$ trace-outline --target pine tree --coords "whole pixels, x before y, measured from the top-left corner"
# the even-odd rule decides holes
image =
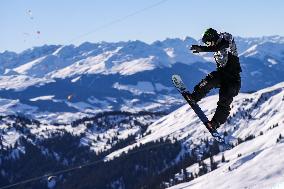
[[[228,132],[226,130],[223,135],[226,136],[228,136]]]
[[[207,165],[202,161],[199,162],[199,167],[198,176],[201,176],[207,173],[208,172]]]
[[[225,159],[224,153],[222,153],[222,157],[221,161],[223,164],[226,160]]]
[[[210,156],[210,166],[212,172],[214,170],[217,169],[217,164],[214,160],[213,156]]]
[[[193,173],[191,172],[190,180],[193,180],[195,178]]]
[[[243,139],[242,139],[238,137],[237,140],[238,140],[238,144],[239,144],[243,143]]]
[[[229,165],[228,170],[229,171],[231,171],[231,167]]]
[[[276,143],[280,142],[282,138],[282,135],[280,133],[279,136],[276,141]]]
[[[186,181],[187,181],[189,176],[187,171],[186,168],[183,168],[183,180]]]

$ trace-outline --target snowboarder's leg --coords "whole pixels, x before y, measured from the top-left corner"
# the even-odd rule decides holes
[[[214,71],[209,74],[203,79],[202,79],[200,83],[199,83],[194,87],[194,91],[191,94],[191,96],[194,100],[196,102],[200,101],[201,99],[205,97],[207,93],[209,93],[210,90],[214,88],[220,87],[220,76],[219,72],[215,71]]]
[[[239,93],[240,87],[240,83],[238,82],[233,84],[221,86],[219,92],[219,100],[217,104],[218,105],[216,109],[215,113],[211,121],[211,122],[216,123],[217,129],[221,124],[225,123],[230,113],[231,108],[230,107],[231,104],[233,100],[233,97],[237,95]]]

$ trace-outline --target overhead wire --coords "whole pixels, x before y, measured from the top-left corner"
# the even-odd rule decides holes
[[[113,25],[123,21],[129,18],[134,16],[151,9],[165,3],[170,0],[162,0],[155,3],[141,9],[135,11],[122,17],[118,18],[100,26],[95,29],[83,34],[76,37],[72,39],[68,42],[66,43],[70,43],[74,42],[79,39],[92,34],[109,27]],[[94,79],[92,79],[92,81],[88,84],[87,88],[90,88],[94,82]]]
[[[79,169],[100,163],[101,162],[106,161],[108,160],[104,158],[102,159],[84,164],[77,166],[61,170],[48,174],[43,175],[41,176],[35,177],[28,179],[15,183],[1,187],[0,188],[1,189],[5,189],[32,182],[46,178],[50,176],[55,176],[61,174]],[[160,1],[143,8],[129,14],[105,24],[93,30],[79,36],[70,40],[69,42],[74,42],[74,41],[86,36],[94,33],[98,31],[106,28],[117,23],[124,21],[124,20],[136,15],[153,8],[158,6],[170,0],[162,0]],[[165,145],[168,143],[164,144],[160,144],[149,147],[151,148],[146,148],[127,153],[124,156],[127,156],[138,152]],[[161,137],[156,140],[163,138]],[[119,157],[123,157],[123,156],[119,156]]]
[[[80,35],[70,40],[69,42],[73,42],[79,39],[94,33],[106,28],[123,21],[129,18],[139,14],[153,8],[165,3],[166,2],[170,0],[162,0],[155,3],[141,9],[135,11],[122,17],[118,18],[100,26],[90,31]]]
[[[107,162],[112,160],[116,158],[121,158],[126,157],[133,154],[144,151],[156,148],[162,146],[172,144],[170,143],[164,143],[160,144],[154,145],[141,149],[135,150],[131,152],[126,153],[117,157],[115,156],[112,158],[107,158],[105,157],[101,159],[83,164],[73,167],[56,171],[56,172],[51,173],[40,176],[35,177],[21,181],[8,185],[0,187],[0,189],[5,189],[10,188],[21,185],[33,182],[40,180],[45,179],[51,176],[55,176],[69,172],[84,168],[85,167],[87,167],[95,165],[102,162]],[[158,140],[164,137],[161,137],[156,140]],[[136,147],[135,145],[134,147]]]

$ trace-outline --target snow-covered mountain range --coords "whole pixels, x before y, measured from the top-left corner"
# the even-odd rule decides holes
[[[79,118],[83,115],[92,115],[97,112],[110,110],[155,111],[165,111],[170,112],[182,102],[176,100],[177,91],[173,88],[169,78],[174,73],[180,74],[191,89],[207,74],[216,68],[209,53],[199,54],[192,54],[189,49],[192,44],[197,44],[200,42],[189,37],[182,39],[177,38],[158,41],[148,44],[141,41],[132,41],[112,43],[107,42],[93,43],[86,42],[78,46],[47,45],[40,47],[36,47],[17,53],[6,51],[0,54],[0,97],[8,100],[16,100],[21,105],[29,106],[32,111],[25,111],[26,115],[45,117],[49,120],[60,121],[60,115],[72,113],[74,118]],[[252,92],[272,85],[284,80],[283,69],[284,38],[279,36],[270,36],[258,38],[246,38],[236,37],[242,66],[242,92]],[[54,119],[49,119],[52,112]]]

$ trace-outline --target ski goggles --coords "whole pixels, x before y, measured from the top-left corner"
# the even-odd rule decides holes
[[[212,41],[206,41],[205,44],[207,46],[213,46],[215,43]]]

